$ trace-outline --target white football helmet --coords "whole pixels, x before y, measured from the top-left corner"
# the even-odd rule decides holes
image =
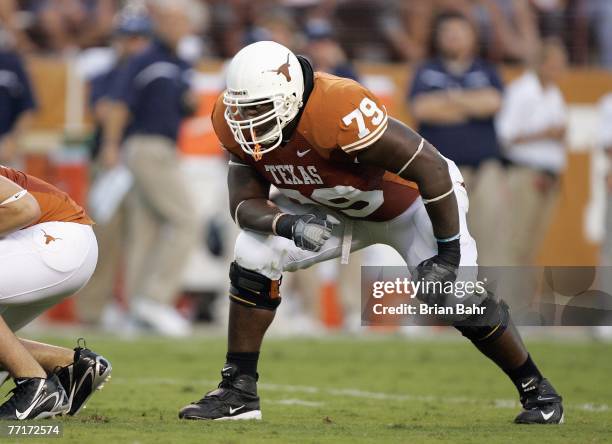
[[[282,129],[296,117],[303,104],[304,80],[300,64],[296,56],[287,47],[271,41],[261,41],[247,46],[237,53],[231,61],[227,70],[227,88],[222,99],[226,107],[225,118],[237,142],[245,152],[258,160],[264,154],[273,150],[282,143]]]

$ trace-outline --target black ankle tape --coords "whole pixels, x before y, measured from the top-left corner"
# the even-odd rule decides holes
[[[257,372],[257,366],[260,352],[228,352],[226,356],[226,362],[232,364],[236,365],[239,369],[239,373],[249,375],[256,378]]]

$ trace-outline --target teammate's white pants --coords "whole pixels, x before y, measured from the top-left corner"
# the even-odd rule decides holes
[[[90,226],[76,223],[64,222],[46,222],[18,231],[0,239],[0,314],[11,329],[16,331],[64,298],[78,292],[88,282],[96,267],[98,252],[96,238]]]
[[[293,271],[311,266],[316,263],[341,256],[344,227],[346,223],[353,223],[351,251],[355,251],[377,243],[389,245],[401,255],[409,267],[415,266],[424,260],[437,254],[437,245],[430,220],[421,198],[402,214],[391,221],[383,222],[372,222],[360,220],[350,220],[337,212],[332,215],[343,222],[334,228],[332,236],[318,253],[301,249],[290,240],[279,236],[265,235],[246,230],[240,232],[235,245],[235,261],[243,267],[258,272],[273,280],[279,279],[284,271]],[[450,174],[453,181],[459,209],[461,257],[461,266],[477,266],[477,251],[475,242],[468,231],[466,216],[469,206],[467,193],[463,185],[463,179],[458,169],[452,161],[448,161]],[[285,208],[281,205],[283,209],[295,214],[304,214],[312,211],[312,206],[290,204]],[[318,207],[317,211],[330,212],[327,208]]]

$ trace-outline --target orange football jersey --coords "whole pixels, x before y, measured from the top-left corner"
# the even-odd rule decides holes
[[[69,195],[48,183],[35,177],[11,168],[0,166],[0,175],[4,176],[29,192],[36,200],[40,206],[41,216],[33,225],[45,222],[73,222],[88,225],[92,225],[93,221],[89,218],[84,209],[71,199]]]
[[[227,150],[240,158],[242,162],[252,167],[271,184],[293,201],[304,204],[313,203],[324,205],[353,218],[381,221],[393,219],[405,211],[420,196],[416,185],[380,168],[358,163],[356,157],[359,152],[377,141],[386,130],[388,121],[386,109],[372,93],[355,81],[317,72],[314,78],[314,86],[290,141],[266,154],[258,161],[243,151],[236,141],[224,118],[225,107],[222,94],[218,99],[213,112],[213,125],[220,142]]]

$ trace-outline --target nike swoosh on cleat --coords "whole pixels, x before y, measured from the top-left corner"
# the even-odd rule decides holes
[[[528,386],[533,382],[535,378],[530,379],[527,383],[521,383],[522,388],[524,389]]]
[[[545,401],[554,400],[557,398],[551,397],[553,398],[549,397],[543,397],[539,396],[538,395],[537,400],[541,401]]]
[[[95,371],[93,367],[89,367],[83,375],[80,380],[78,384],[75,385],[76,389],[75,387],[74,393],[77,393],[81,388],[85,382],[88,378],[89,377],[91,377],[92,385],[92,389],[93,387],[93,383],[95,376]]]
[[[242,406],[235,408],[230,407],[229,410],[229,414],[231,415],[235,413],[237,411],[245,407],[245,405],[242,405]]]
[[[20,412],[19,410],[15,410],[16,417],[21,420],[26,419],[31,412],[39,403],[39,401],[42,396],[42,389],[44,385],[45,381],[41,379],[38,387],[34,397],[30,405],[24,412]]]
[[[545,411],[540,411],[541,414],[545,421],[549,420],[555,412],[553,409],[551,412],[547,413],[543,412]]]

